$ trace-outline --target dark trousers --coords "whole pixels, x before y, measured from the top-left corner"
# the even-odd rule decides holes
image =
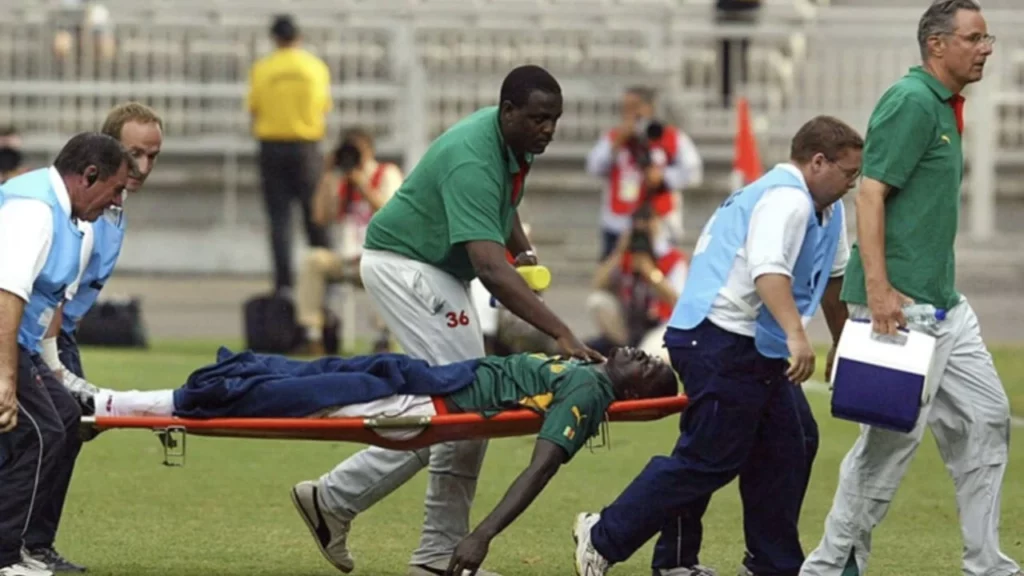
[[[312,216],[312,202],[316,189],[320,172],[321,159],[315,142],[276,142],[262,141],[260,148],[260,170],[265,208],[271,231],[271,244],[274,272],[275,290],[292,287],[292,224],[291,217],[293,201],[298,200],[302,208],[303,220],[309,246],[328,248],[330,243],[327,228],[314,223]]]
[[[604,261],[614,250],[621,234],[607,230],[602,230],[601,235],[601,251],[599,260]]]
[[[652,561],[652,569],[668,570],[679,567],[691,567],[699,564],[699,553],[701,548],[703,532],[702,519],[710,502],[710,496],[696,502],[675,519],[670,519],[662,529],[655,546]],[[793,387],[793,393],[804,438],[806,462],[803,470],[800,509],[806,492],[819,444],[819,430],[802,387]],[[760,543],[766,534],[747,517],[744,517],[744,529],[748,550],[765,549],[767,545]]]
[[[805,444],[792,383],[785,377],[787,361],[763,357],[756,349],[753,339],[729,333],[706,321],[691,331],[669,330],[665,339],[673,366],[681,378],[690,403],[680,422],[681,434],[671,455],[655,457],[614,502],[605,508],[591,533],[592,544],[612,564],[624,561],[671,522],[704,503],[710,495],[739,476],[746,525],[758,533],[746,567],[760,576],[796,576],[804,559],[797,527],[804,486]]]
[[[25,350],[19,347],[17,400],[19,405],[18,422],[15,429],[0,436],[0,508],[0,567],[20,562],[20,547],[34,548],[52,545],[57,529],[75,461],[81,446],[77,433],[81,413],[77,403],[50,371],[42,366],[42,359],[35,359]]]

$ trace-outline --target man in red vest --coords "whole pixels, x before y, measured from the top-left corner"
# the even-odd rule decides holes
[[[350,128],[342,133],[338,147],[327,155],[324,165],[324,171],[314,203],[314,218],[320,226],[334,220],[341,228],[341,242],[338,250],[314,247],[306,254],[296,286],[297,322],[305,331],[305,343],[299,352],[314,355],[323,355],[324,301],[327,281],[340,281],[348,275],[358,277],[358,264],[367,227],[371,218],[391,197],[402,183],[403,177],[401,169],[395,164],[376,161],[373,136],[361,128]],[[381,333],[377,345],[379,353],[387,350],[389,337],[379,318],[375,318]],[[349,323],[355,320],[346,318]]]
[[[667,356],[662,343],[665,327],[686,281],[689,260],[685,253],[671,245],[651,205],[645,203],[633,213],[631,231],[620,236],[610,255],[604,259],[595,274],[593,284],[596,290],[588,298],[587,307],[599,328],[600,335],[587,344],[604,355],[616,346],[635,346],[652,355]]]
[[[622,123],[602,136],[587,157],[586,171],[605,180],[601,215],[602,243],[601,260],[610,255],[620,235],[630,229],[632,212],[646,200],[650,200],[656,215],[662,220],[671,241],[680,243],[683,233],[682,210],[682,190],[687,187],[699,186],[703,177],[702,160],[692,140],[675,127],[657,120],[654,115],[655,101],[653,90],[643,87],[631,87],[624,94],[621,106]]]

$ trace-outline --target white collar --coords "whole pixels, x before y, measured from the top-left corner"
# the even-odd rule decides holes
[[[804,188],[808,188],[803,173],[794,165],[788,162],[785,162],[777,164],[776,167],[785,170],[798,178]],[[826,222],[833,212],[834,206],[830,204],[831,205],[825,207],[822,211],[823,217],[823,223]]]
[[[71,204],[69,194],[63,179],[55,167],[50,166],[48,172],[51,185],[59,203],[70,219],[72,213]]]

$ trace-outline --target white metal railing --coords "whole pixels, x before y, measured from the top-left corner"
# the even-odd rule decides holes
[[[333,16],[303,22],[304,39],[331,67],[336,107],[330,118],[330,130],[353,123],[365,124],[378,135],[381,152],[402,157],[409,169],[432,138],[468,111],[495,101],[501,77],[512,66],[529,60],[550,68],[564,85],[566,112],[550,155],[580,159],[600,132],[613,122],[621,88],[637,81],[659,86],[668,109],[682,115],[684,128],[700,138],[728,139],[734,130],[733,113],[718,106],[718,41],[726,37],[751,37],[750,76],[741,91],[750,98],[763,129],[760,137],[766,162],[782,157],[795,128],[819,112],[836,115],[863,129],[873,105],[886,87],[919,60],[915,39],[919,9],[822,9],[812,21],[776,16],[756,26],[711,25],[707,4],[665,11],[670,2],[633,0],[646,8],[626,12],[629,2],[588,0],[602,9],[582,10],[580,0],[528,3],[478,2],[472,11],[465,4],[428,0],[407,11],[369,10],[369,3],[348,0],[349,14],[329,6],[321,8]],[[115,51],[104,56],[93,36],[83,36],[80,49],[60,59],[51,47],[57,27],[45,18],[0,23],[0,124],[14,122],[24,131],[28,147],[53,153],[68,133],[97,127],[108,109],[118,101],[135,97],[157,107],[166,118],[169,154],[220,154],[224,160],[226,224],[233,222],[239,160],[255,152],[243,106],[246,73],[253,60],[270,49],[264,13],[257,9],[212,20],[199,13],[167,13],[147,22],[117,21]],[[987,12],[990,30],[1000,38],[983,82],[968,89],[969,114],[966,138],[970,176],[973,228],[980,237],[991,231],[991,200],[997,168],[1024,164],[1024,37],[1014,33],[1024,24],[1023,15],[1010,12]],[[139,9],[167,4],[138,2]],[[211,6],[224,6],[229,0],[209,0]]]

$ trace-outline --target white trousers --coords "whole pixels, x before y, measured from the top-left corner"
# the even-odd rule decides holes
[[[1015,562],[1001,553],[999,539],[1000,499],[1011,425],[1008,399],[981,335],[976,314],[964,297],[931,333],[937,340],[930,385],[934,392],[922,408],[916,427],[908,434],[862,425],[859,437],[841,464],[839,483],[820,544],[807,558],[800,571],[800,576],[841,576],[852,554],[860,574],[865,575],[871,550],[871,532],[884,518],[897,489],[919,446],[926,426],[931,429],[946,467],[954,482],[964,547],[962,567],[964,576],[1010,576],[1021,570]],[[850,306],[850,318],[870,318],[870,310],[861,306]]]
[[[424,521],[419,548],[414,552],[410,563],[446,567],[454,548],[469,532],[469,516],[487,444],[486,439],[437,444],[412,451],[400,451],[371,446],[351,456],[322,477],[319,482],[320,504],[338,515],[350,517],[362,512],[401,486],[426,466],[429,472]],[[434,366],[484,357],[483,338],[478,317],[469,294],[469,285],[434,267],[388,252],[365,250],[361,258],[360,271],[363,282],[377,309],[406,354],[423,359]]]

